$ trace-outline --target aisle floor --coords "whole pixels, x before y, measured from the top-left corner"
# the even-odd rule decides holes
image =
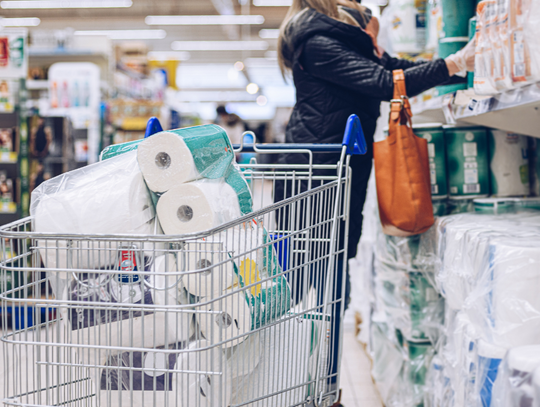
[[[371,363],[366,354],[363,347],[355,337],[354,328],[345,326],[344,345],[341,372],[342,404],[346,407],[382,407],[382,403],[374,385],[370,373]]]

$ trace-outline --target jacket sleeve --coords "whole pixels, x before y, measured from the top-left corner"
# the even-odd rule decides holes
[[[339,40],[326,36],[318,35],[312,37],[305,43],[300,60],[302,69],[315,77],[370,97],[388,101],[393,98],[393,77],[392,70],[387,69],[382,65],[361,55]],[[415,96],[433,87],[448,81],[450,77],[444,60],[440,59],[408,68],[404,70],[408,96]]]
[[[404,59],[395,58],[390,56],[386,51],[381,58],[381,63],[384,67],[384,68],[388,70],[403,69],[403,70],[417,66],[423,65],[428,61],[415,62]]]

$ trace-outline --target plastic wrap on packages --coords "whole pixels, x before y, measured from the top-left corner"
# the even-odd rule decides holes
[[[325,325],[322,321],[311,318],[309,314],[302,316],[290,318],[282,323],[265,328],[259,332],[261,352],[260,361],[252,372],[233,384],[232,404],[241,404],[258,398],[265,397],[283,389],[288,389],[284,392],[249,404],[250,406],[283,405],[299,405],[308,399],[312,394],[314,383],[308,384],[314,379],[318,368],[325,372],[324,358],[320,360],[319,355],[326,355],[326,350],[321,350],[319,341],[321,329],[325,329]],[[311,346],[304,346],[305,343],[311,343]],[[322,335],[323,339],[327,335]]]
[[[376,295],[398,330],[401,330],[406,338],[413,340],[430,340],[435,343],[440,333],[443,321],[444,309],[444,301],[430,282],[434,280],[432,264],[427,263],[431,260],[424,254],[420,255],[420,247],[429,247],[429,244],[421,244],[422,240],[434,238],[432,233],[408,238],[401,238],[386,236],[381,233],[376,248],[375,273],[375,285]]]
[[[43,183],[33,191],[30,211],[33,218],[33,230],[37,232],[86,235],[91,234],[144,234],[149,235],[162,233],[156,221],[153,204],[136,160],[136,153],[131,153],[103,162],[98,163],[60,175]],[[91,269],[111,266],[115,262],[118,248],[115,243],[94,241],[39,240],[38,245],[43,262],[47,268],[70,268]],[[159,249],[156,244],[146,243],[143,248],[151,255],[153,250]]]
[[[397,407],[415,407],[422,404],[424,397],[424,390],[426,382],[426,374],[434,353],[434,347],[428,342],[415,342],[404,339],[400,332],[393,328],[391,324],[382,321],[379,317],[375,317],[372,321],[370,346],[373,360],[373,368],[372,373],[382,398],[386,406]]]
[[[534,382],[535,371],[540,365],[540,345],[531,345],[533,346],[518,347],[512,348],[508,351],[499,368],[496,380],[493,387],[492,401],[491,406],[496,407],[516,406],[521,407],[528,406],[532,407],[537,405],[538,399],[535,393]]]
[[[426,383],[424,391],[424,407],[449,407],[453,405],[454,396],[449,377],[446,374],[445,367],[439,355],[436,355],[432,358],[430,366],[426,375]]]

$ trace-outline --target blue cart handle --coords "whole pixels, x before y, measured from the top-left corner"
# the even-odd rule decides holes
[[[361,155],[365,154],[367,150],[366,143],[362,127],[359,119],[357,115],[351,115],[348,119],[342,144],[273,144],[255,144],[233,145],[233,149],[237,150],[242,147],[242,152],[254,152],[268,150],[309,150],[313,152],[324,153],[340,153],[345,145],[349,155]],[[156,133],[163,131],[159,121],[156,117],[152,117],[148,122],[145,134],[145,139]]]

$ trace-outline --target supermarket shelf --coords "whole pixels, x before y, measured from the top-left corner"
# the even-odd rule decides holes
[[[540,83],[501,93],[493,97],[477,96],[472,90],[458,91],[457,96],[452,94],[421,100],[420,97],[412,99],[413,123],[419,123],[432,122],[455,123],[459,125],[472,124],[494,128],[540,138],[540,129],[538,123],[540,123]]]
[[[540,84],[536,83],[516,90],[508,91],[492,97],[481,100],[477,100],[473,97],[466,99],[457,106],[454,107],[454,117],[458,121],[500,129],[511,132],[518,133],[540,138]]]
[[[15,152],[0,152],[0,164],[16,164],[18,161],[18,154]]]

